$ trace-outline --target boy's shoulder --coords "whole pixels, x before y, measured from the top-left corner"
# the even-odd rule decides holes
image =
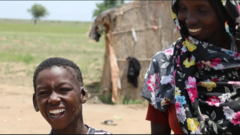
[[[94,128],[89,126],[85,124],[85,125],[88,129],[87,135],[88,134],[105,134],[103,135],[111,134],[111,133],[106,131]],[[49,135],[53,135],[52,130],[51,130]]]
[[[87,134],[111,134],[111,133],[103,130],[94,128],[87,125],[86,125],[88,128],[89,129]]]

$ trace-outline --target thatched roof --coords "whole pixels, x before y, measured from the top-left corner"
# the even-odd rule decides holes
[[[99,27],[105,26],[109,26],[112,31],[113,31],[114,27],[114,23],[112,23],[118,15],[122,15],[125,12],[133,8],[134,7],[136,7],[135,3],[137,3],[137,1],[133,2],[132,2],[124,4],[118,8],[112,8],[105,11],[98,15],[93,23],[91,30],[89,34],[89,37],[94,40],[99,41],[99,37],[98,37],[101,32],[100,28]]]
[[[89,32],[89,37],[97,41],[99,41],[100,36],[101,32],[100,30],[99,32],[99,27],[102,26],[106,25],[110,25],[110,19],[111,21],[113,16],[112,12],[113,13],[118,9],[116,8],[112,8],[110,9],[109,9],[103,12],[97,16],[92,26],[90,33]]]

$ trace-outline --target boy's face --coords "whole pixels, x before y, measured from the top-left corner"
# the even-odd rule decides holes
[[[50,68],[42,70],[38,75],[36,79],[36,91],[33,96],[33,102],[35,107],[35,111],[39,109],[42,115],[52,127],[54,129],[60,130],[65,128],[74,122],[78,121],[82,108],[81,104],[86,102],[87,98],[87,94],[82,89],[79,82],[76,78],[76,72],[70,67],[63,68],[62,67],[55,66]]]

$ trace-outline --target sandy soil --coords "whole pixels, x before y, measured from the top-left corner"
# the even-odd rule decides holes
[[[0,133],[3,134],[44,134],[49,133],[50,127],[46,121],[43,118],[40,113],[35,112],[33,108],[32,101],[32,89],[30,86],[12,85],[10,80],[5,80],[6,84],[0,84]],[[146,106],[142,105],[108,105],[100,103],[95,104],[90,101],[83,105],[83,110],[84,122],[90,126],[100,129],[103,129],[115,134],[122,134],[126,133],[131,134],[131,133],[140,134],[150,134],[150,126],[149,122],[144,120],[146,112]],[[117,124],[116,126],[112,126],[106,125],[101,124],[102,121],[110,119],[114,119],[114,116],[118,116],[122,118],[122,120],[114,120]],[[12,82],[13,84],[14,79],[13,77]]]

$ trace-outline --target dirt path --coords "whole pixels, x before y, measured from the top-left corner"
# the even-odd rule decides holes
[[[24,86],[13,86],[0,84],[0,134],[44,134],[49,133],[50,127],[46,121],[43,118],[40,113],[36,113],[33,108],[32,103],[32,88]],[[97,104],[87,103],[83,105],[83,110],[84,122],[90,126],[101,129],[103,129],[115,134],[122,134],[126,133],[131,134],[135,133],[136,134],[150,134],[150,129],[149,122],[144,120],[146,112],[146,106],[140,105],[113,105]],[[114,119],[114,115],[119,116],[123,119],[117,122],[117,126],[112,126],[102,125],[101,122],[108,119]]]

